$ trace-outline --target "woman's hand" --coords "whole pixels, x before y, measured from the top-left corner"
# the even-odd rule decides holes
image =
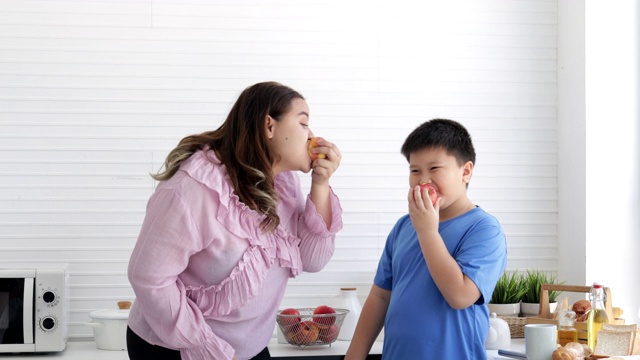
[[[337,146],[323,138],[319,138],[317,142],[318,146],[314,148],[320,154],[325,154],[325,159],[320,158],[313,160],[311,165],[312,169],[312,185],[328,185],[329,179],[337,169],[339,167],[341,159],[341,154]]]
[[[338,168],[341,160],[341,154],[336,145],[324,139],[318,139],[318,146],[313,149],[325,155],[325,159],[319,158],[312,161],[312,179],[310,191],[310,197],[315,206],[317,211],[322,217],[328,229],[331,229],[332,214],[330,198],[330,194],[329,179]]]

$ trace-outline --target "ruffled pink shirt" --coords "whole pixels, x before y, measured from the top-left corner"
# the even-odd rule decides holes
[[[310,198],[302,196],[298,176],[292,172],[284,172],[275,177],[275,187],[279,195],[278,212],[281,222],[274,232],[264,233],[259,226],[263,216],[244,205],[234,193],[226,169],[215,156],[214,151],[197,151],[182,164],[180,170],[170,179],[160,183],[148,203],[146,216],[129,264],[128,273],[136,298],[129,315],[128,324],[135,333],[150,343],[181,351],[182,360],[236,359],[249,359],[267,346],[275,325],[275,317],[289,278],[299,275],[302,271],[317,272],[325,266],[333,255],[335,234],[342,228],[342,211],[337,196],[331,191],[332,222],[329,231]]]

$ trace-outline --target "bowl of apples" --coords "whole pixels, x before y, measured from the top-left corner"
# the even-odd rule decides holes
[[[337,308],[333,308],[327,305],[321,305],[315,308],[288,308],[281,311],[276,315],[276,320],[280,329],[284,335],[285,340],[290,344],[295,346],[304,347],[312,345],[329,345],[337,339],[342,323],[349,310]]]

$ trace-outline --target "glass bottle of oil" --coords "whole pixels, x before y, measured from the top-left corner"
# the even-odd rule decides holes
[[[557,341],[560,346],[564,346],[570,342],[578,342],[578,335],[577,330],[574,325],[576,317],[576,312],[569,310],[560,310],[558,320]]]
[[[606,301],[606,296],[604,292],[604,288],[602,285],[594,283],[591,288],[589,297],[591,302],[591,309],[588,314],[587,321],[587,328],[588,346],[593,350],[595,349],[597,334],[602,328],[603,324],[609,322],[609,320],[605,310],[604,302]]]

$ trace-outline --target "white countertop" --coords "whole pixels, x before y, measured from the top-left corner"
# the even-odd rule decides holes
[[[268,346],[271,357],[314,356],[344,355],[349,347],[350,341],[345,341],[337,340],[329,346],[327,345],[322,345],[303,347],[299,347],[287,344],[282,344],[277,342],[276,339],[272,339]],[[375,341],[369,354],[381,354],[383,342],[381,341]]]
[[[129,360],[128,356],[126,351],[110,351],[97,349],[94,341],[68,341],[66,350],[62,352],[47,354],[0,354],[0,359],[5,358],[10,358],[13,360],[31,360],[49,358],[72,360]],[[300,348],[286,344],[279,344],[275,338],[269,343],[269,349],[272,357],[303,356],[307,356],[344,355],[349,345],[349,341],[336,341],[330,346],[313,346]],[[524,339],[512,339],[510,350],[524,352]],[[370,354],[380,354],[382,350],[382,342],[376,340]],[[488,350],[487,355],[489,360],[498,359],[510,359],[496,355],[498,350]]]

